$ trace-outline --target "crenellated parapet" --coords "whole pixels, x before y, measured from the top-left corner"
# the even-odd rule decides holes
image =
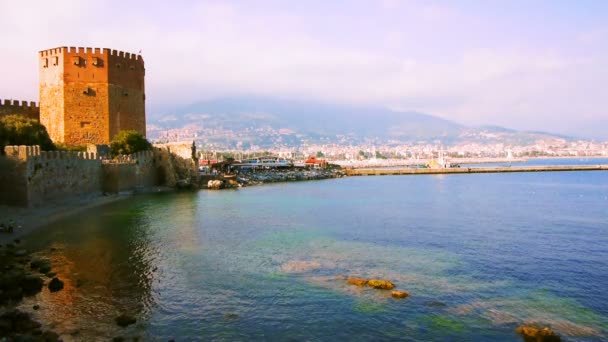
[[[153,151],[142,151],[133,154],[125,155],[120,155],[112,159],[107,159],[103,160],[103,164],[133,164],[143,162],[148,162],[153,160],[154,156]]]
[[[99,160],[98,156],[94,153],[90,152],[82,152],[60,151],[41,151],[39,155],[34,157],[33,160],[42,162],[46,161],[57,160]]]
[[[144,61],[142,55],[108,48],[80,47],[63,47],[60,47],[39,51],[39,57],[44,60],[50,59],[48,64],[45,64],[45,67],[58,66],[60,61],[60,56],[68,63],[83,67],[90,65],[98,67],[102,67],[111,59],[116,62],[121,61],[132,63],[135,62],[143,66]],[[100,60],[99,58],[104,58]]]
[[[22,161],[26,161],[32,157],[39,156],[41,152],[40,150],[40,146],[36,145],[35,146],[15,145],[11,145],[9,146],[5,146],[4,151],[6,157],[16,160]]]
[[[41,162],[55,160],[99,160],[98,156],[95,153],[89,152],[53,151],[41,151],[39,145],[31,146],[20,145],[16,146],[12,145],[4,147],[4,151],[7,158],[15,159],[23,162],[28,161],[32,161]]]
[[[37,103],[32,101],[21,101],[8,99],[0,100],[0,117],[8,115],[20,115],[37,120],[39,121],[40,109]]]

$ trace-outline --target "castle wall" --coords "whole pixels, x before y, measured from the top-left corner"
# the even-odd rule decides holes
[[[87,152],[43,151],[37,146],[5,146],[5,156],[0,157],[0,204],[29,207],[41,206],[86,197],[100,196],[103,192],[116,193],[126,191],[137,191],[161,184],[171,186],[190,185],[196,173],[195,168],[196,162],[189,158],[182,158],[174,154],[168,148],[156,148],[152,151],[141,152],[111,160],[102,160],[94,153]]]
[[[192,158],[192,146],[188,144],[156,144],[154,147],[154,155],[159,171],[159,176],[162,182],[168,186],[187,185],[192,184],[197,182],[198,174],[198,162]]]
[[[123,157],[116,160],[107,160],[102,163],[103,175],[103,188],[104,192],[115,193],[126,191],[131,191],[141,189],[159,184],[157,170],[154,161],[153,151],[146,151]]]
[[[32,102],[12,100],[0,100],[0,118],[4,116],[13,115],[21,115],[28,118],[32,119],[39,120],[40,114],[40,109],[36,103]]]
[[[11,146],[5,148],[8,157],[0,157],[0,205],[6,205],[27,206],[28,202],[27,183],[26,171],[27,167],[25,161],[28,155],[24,153],[22,159],[19,158],[19,150]]]

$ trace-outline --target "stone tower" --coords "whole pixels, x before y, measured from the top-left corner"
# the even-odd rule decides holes
[[[39,52],[40,96],[40,121],[47,129],[52,140],[69,145],[96,144],[107,144],[120,130],[135,130],[145,136],[146,130],[145,118],[144,63],[142,56],[109,49],[89,48],[61,47]]]

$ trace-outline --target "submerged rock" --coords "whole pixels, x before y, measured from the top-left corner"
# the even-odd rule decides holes
[[[527,325],[526,324],[519,326],[515,331],[520,334],[525,342],[560,342],[561,340],[560,336],[555,333],[551,328],[547,327],[541,327],[537,325]]]
[[[43,286],[43,281],[39,276],[35,275],[26,275],[21,282],[21,287],[25,295],[33,295],[41,291]]]
[[[30,267],[33,269],[38,269],[42,274],[49,273],[51,270],[51,264],[50,260],[46,259],[36,259],[32,261],[31,260]]]
[[[52,279],[49,284],[48,287],[51,292],[56,292],[62,290],[64,287],[64,282],[59,279],[59,278],[56,277]]]
[[[387,280],[374,279],[370,279],[367,283],[370,287],[377,289],[381,289],[390,290],[394,288],[395,288],[395,286],[391,281]]]
[[[133,317],[125,314],[123,314],[115,318],[116,324],[122,327],[127,327],[128,325],[135,324],[136,322],[136,318]]]
[[[395,298],[405,298],[409,296],[409,293],[405,291],[400,291],[396,290],[391,292],[391,296]]]
[[[352,277],[350,277],[346,280],[348,284],[359,286],[365,286],[368,282],[368,280],[360,278]]]

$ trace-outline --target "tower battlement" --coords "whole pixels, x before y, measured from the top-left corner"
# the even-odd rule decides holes
[[[83,47],[65,47],[61,47],[55,48],[39,51],[39,57],[48,57],[60,55],[82,55],[83,57],[90,56],[94,56],[101,55],[117,57],[127,60],[141,61],[143,64],[143,57],[139,54],[131,53],[113,49],[105,48]]]

